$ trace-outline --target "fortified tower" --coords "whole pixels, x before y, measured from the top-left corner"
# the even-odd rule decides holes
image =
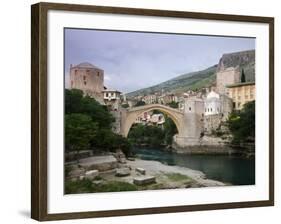
[[[103,95],[102,91],[104,90],[104,71],[101,69],[89,63],[85,62],[79,64],[75,66],[70,65],[70,85],[71,89],[78,89],[82,90],[85,95],[88,95],[94,98],[99,102],[103,102]]]
[[[193,96],[185,98],[184,106],[184,110],[183,121],[181,135],[176,135],[174,138],[174,143],[179,147],[187,148],[190,146],[199,145],[200,138],[203,132],[204,128],[204,102],[202,99],[195,96]]]
[[[240,82],[240,73],[238,65],[237,67],[229,67],[225,69],[223,67],[218,70],[216,74],[216,82],[217,92],[220,94],[226,94],[226,86],[229,85],[235,84]]]

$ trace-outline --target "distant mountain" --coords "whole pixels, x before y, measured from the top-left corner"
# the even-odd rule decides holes
[[[249,50],[251,51],[236,52],[234,53],[224,54],[219,61],[218,65],[214,65],[206,69],[200,71],[183,74],[176,77],[167,81],[161,83],[150,87],[141,89],[127,94],[128,97],[131,97],[139,95],[145,95],[152,94],[156,92],[161,92],[162,90],[165,92],[171,92],[175,93],[184,92],[188,90],[193,90],[200,89],[204,87],[208,87],[214,85],[216,81],[216,72],[224,69],[228,67],[233,67],[240,66],[241,71],[243,67],[246,77],[246,81],[255,81],[255,50]]]

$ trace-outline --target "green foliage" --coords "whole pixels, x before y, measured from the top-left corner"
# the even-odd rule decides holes
[[[164,127],[165,137],[164,139],[165,143],[171,145],[173,140],[173,136],[178,132],[177,128],[173,120],[169,117],[165,115],[165,120]]]
[[[85,180],[67,181],[66,180],[65,187],[65,192],[66,194],[85,193],[105,192],[111,192],[130,191],[136,191],[137,187],[134,185],[126,182],[116,181],[111,181],[100,184],[93,184],[92,181],[91,181],[87,179],[83,179]]]
[[[70,90],[66,89],[65,92],[65,113],[67,114],[78,113],[85,114],[91,117],[92,121],[97,123],[100,129],[101,128],[111,128],[111,125],[114,120],[113,116],[111,115],[106,106],[104,106],[98,103],[95,99],[88,96],[83,97],[83,92],[80,90],[74,89]]]
[[[83,179],[85,180],[69,181],[65,181],[65,194],[85,193],[89,193],[92,192],[92,181],[91,181],[87,179]]]
[[[244,69],[242,69],[241,79],[241,83],[247,82],[246,81],[246,77],[245,76]]]
[[[239,112],[235,112],[230,115],[228,120],[227,123],[230,130],[233,136],[233,143],[252,142],[254,141],[255,137],[255,101],[252,101],[244,105],[243,109]]]
[[[97,134],[96,138],[92,139],[91,145],[94,147],[101,149],[104,151],[107,151],[114,152],[118,149],[121,149],[126,156],[129,156],[130,154],[130,150],[131,146],[128,140],[120,135],[113,133],[111,130],[107,129],[100,129],[98,133]]]
[[[93,191],[91,192],[112,192],[129,191],[134,191],[138,190],[136,186],[132,184],[127,182],[115,181],[110,181],[106,183],[105,184],[93,186]]]
[[[175,124],[174,123],[171,118],[165,116],[165,122],[163,128],[156,126],[139,124],[135,124],[131,129],[128,135],[129,140],[134,144],[139,145],[144,144],[152,146],[160,146],[164,144],[171,144],[173,139],[173,136],[177,133],[177,129]]]
[[[171,101],[173,102],[167,103],[167,107],[168,106],[172,108],[178,108],[179,106],[179,102]]]
[[[88,149],[91,139],[93,139],[96,135],[98,130],[98,126],[97,123],[93,122],[90,116],[82,114],[67,114],[65,117],[65,139],[66,149],[70,150],[71,151],[77,151]]]
[[[75,151],[90,149],[102,151],[110,151],[114,152],[117,149],[121,149],[128,156],[130,152],[130,145],[129,141],[125,138],[112,132],[111,128],[114,118],[111,114],[106,107],[98,103],[95,99],[88,96],[83,96],[83,92],[76,89],[70,90],[65,90],[65,132],[66,150]]]
[[[156,126],[150,126],[139,124],[135,124],[131,129],[128,136],[129,140],[134,144],[147,144],[153,146],[160,146],[163,142],[164,136],[164,132],[160,127]]]
[[[139,101],[135,104],[136,108],[138,106],[144,106],[145,104],[145,102],[143,101]]]
[[[124,108],[129,108],[129,104],[127,103],[125,104],[120,105]]]

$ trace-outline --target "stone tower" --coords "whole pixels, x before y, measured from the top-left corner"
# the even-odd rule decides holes
[[[102,91],[104,90],[104,71],[101,69],[89,63],[85,62],[79,64],[75,66],[70,65],[70,88],[73,89],[79,89],[83,91],[85,95],[88,95],[95,98],[98,102],[103,100],[103,95]]]
[[[204,130],[204,103],[202,99],[195,96],[185,98],[184,107],[184,114],[182,122],[183,122],[183,127],[184,127],[181,131],[182,136],[178,135],[174,137],[174,144],[176,144],[178,148],[179,147],[184,147],[182,148],[189,147],[199,145],[200,137]]]
[[[223,68],[217,71],[216,76],[216,82],[217,92],[220,94],[226,94],[226,85],[228,85],[235,84],[240,82],[240,73],[238,65],[237,67],[229,67],[225,69]]]

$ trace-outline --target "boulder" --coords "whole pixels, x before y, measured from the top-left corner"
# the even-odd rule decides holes
[[[85,173],[85,178],[92,180],[99,175],[99,171],[97,170],[90,170]]]
[[[142,186],[143,185],[151,184],[156,182],[156,178],[153,176],[143,176],[141,177],[137,177],[133,179],[133,183],[136,185]]]
[[[115,175],[119,177],[122,177],[130,175],[130,169],[126,167],[122,168],[116,169],[116,174]]]
[[[79,178],[80,176],[85,174],[85,169],[81,168],[77,168],[72,170],[68,173],[68,177],[71,178]]]
[[[85,168],[87,170],[91,170],[106,171],[114,169],[118,167],[118,163],[116,158],[114,156],[110,155],[106,155],[104,156],[93,156],[88,158],[82,159],[80,159],[79,163],[81,167]]]
[[[135,169],[137,173],[139,173],[143,175],[145,175],[146,171],[145,169],[141,168],[137,168]]]
[[[124,153],[123,154],[122,150],[118,149],[114,154],[114,155],[118,162],[123,164],[126,163],[126,157]]]

